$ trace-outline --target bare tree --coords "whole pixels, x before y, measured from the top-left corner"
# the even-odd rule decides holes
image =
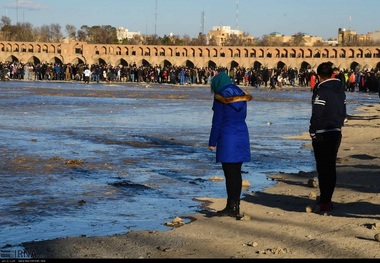
[[[157,36],[156,34],[153,35],[145,36],[143,42],[144,45],[160,45],[160,40]]]
[[[6,16],[2,16],[0,22],[0,28],[1,30],[0,35],[0,39],[2,40],[9,41],[11,37],[13,29],[12,31],[11,19],[10,18]]]
[[[135,35],[131,38],[130,39],[126,38],[122,40],[122,44],[131,45],[138,45],[142,44],[142,40],[141,36],[136,34],[137,35]]]
[[[263,35],[257,42],[258,45],[261,46],[283,46],[283,43],[276,39],[273,39],[271,36],[267,35]]]
[[[46,25],[42,25],[39,29],[39,37],[38,41],[43,42],[52,42],[53,36],[52,32],[51,31],[50,26]]]
[[[32,24],[28,22],[26,23],[17,23],[17,25],[15,26],[13,26],[14,31],[12,39],[12,41],[23,41],[32,42],[36,41],[36,32],[33,28]]]
[[[214,37],[215,38],[210,38],[208,44],[210,46],[217,46],[216,38]]]
[[[189,35],[187,34],[185,34],[182,39],[182,41],[181,45],[188,46],[186,45],[190,45],[191,39]]]
[[[207,38],[205,34],[199,33],[197,38],[193,38],[190,43],[190,45],[199,46],[206,46],[207,44]]]
[[[89,37],[90,26],[89,28],[87,25],[83,25],[77,32],[77,36],[79,41],[88,41]]]
[[[70,38],[74,38],[75,40],[76,36],[76,27],[73,25],[69,24],[68,23],[65,27],[67,35]]]
[[[304,35],[304,34],[300,32],[296,33],[296,34],[292,36],[292,39],[290,43],[289,44],[293,46],[304,46],[306,41],[305,42]]]
[[[90,28],[89,33],[89,42],[92,43],[110,44],[114,44],[118,43],[117,38],[116,28],[109,25],[103,26],[105,25],[101,26],[94,26]]]
[[[6,16],[2,16],[0,20],[0,29],[1,29],[5,26],[10,26],[11,24],[11,20],[10,18]]]
[[[177,35],[173,35],[169,37],[170,39],[170,44],[173,45],[180,45],[182,44],[181,39],[181,37]]]
[[[54,23],[50,25],[51,36],[52,36],[51,40],[54,42],[60,42],[63,37],[61,30],[61,26],[59,24],[55,23]]]
[[[241,46],[242,44],[241,38],[238,35],[234,34],[230,34],[225,40],[223,44],[225,46]]]

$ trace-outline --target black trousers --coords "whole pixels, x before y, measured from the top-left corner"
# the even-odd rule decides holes
[[[233,201],[231,200],[236,201],[240,200],[241,193],[242,187],[242,176],[241,171],[242,163],[222,163],[222,166],[224,173],[226,181],[226,188],[228,200]]]
[[[342,138],[342,135],[340,131],[336,131],[332,132],[328,132],[316,135],[316,138],[312,140],[312,145],[314,150],[314,154],[316,162],[316,168],[318,173],[320,196],[320,202],[325,203],[330,202],[332,198],[335,189],[336,183],[336,162],[338,150],[340,146]]]

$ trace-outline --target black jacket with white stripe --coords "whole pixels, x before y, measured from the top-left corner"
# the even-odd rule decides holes
[[[315,134],[333,131],[340,131],[346,117],[346,96],[345,92],[342,88],[341,82],[339,79],[331,78],[319,83],[313,90],[312,103],[312,115],[310,121],[309,132],[312,138]]]

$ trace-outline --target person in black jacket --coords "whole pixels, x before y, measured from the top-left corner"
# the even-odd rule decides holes
[[[336,183],[336,161],[338,150],[340,146],[342,138],[341,128],[342,129],[346,115],[346,95],[340,80],[334,77],[331,63],[325,62],[318,66],[317,71],[319,83],[313,91],[312,102],[312,115],[310,119],[309,131],[312,141],[318,176],[320,195],[317,204],[320,211],[330,211],[333,207],[332,202],[332,198]]]

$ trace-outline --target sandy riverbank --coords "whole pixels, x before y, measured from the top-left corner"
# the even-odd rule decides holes
[[[361,106],[361,113],[349,117],[343,132],[343,139],[338,156],[338,182],[333,198],[335,209],[327,214],[308,211],[308,206],[314,206],[315,196],[319,193],[318,189],[308,185],[308,181],[317,175],[313,173],[285,174],[270,175],[272,179],[277,181],[276,185],[262,192],[255,192],[246,196],[241,203],[242,220],[226,217],[215,217],[212,212],[223,208],[226,200],[203,198],[205,205],[204,210],[198,214],[190,215],[192,222],[165,232],[155,231],[133,231],[125,234],[103,237],[72,237],[24,244],[26,249],[39,257],[50,258],[141,258],[145,259],[170,258],[264,258],[268,259],[283,258],[380,258],[380,243],[375,237],[380,231],[380,104]],[[307,133],[291,139],[308,138]],[[177,216],[185,218],[185,214]]]

